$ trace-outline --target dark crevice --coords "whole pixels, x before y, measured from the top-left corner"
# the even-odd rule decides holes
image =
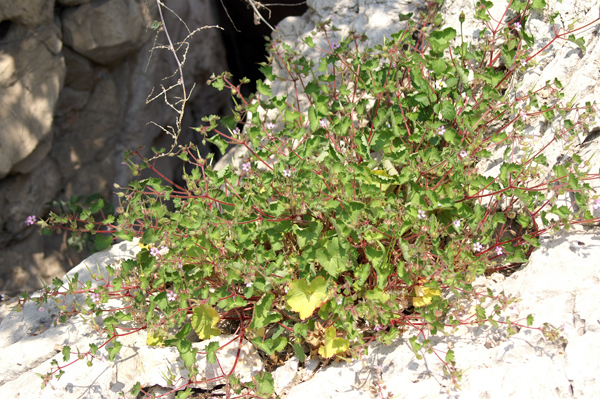
[[[8,20],[4,20],[0,22],[0,40],[4,39],[8,34],[12,25],[12,21]]]
[[[584,143],[588,143],[600,137],[600,128],[594,128],[586,137],[583,142]]]
[[[257,26],[255,22],[254,11],[245,0],[226,1],[215,0],[215,6],[218,10],[219,25],[225,29],[221,33],[226,50],[228,66],[236,82],[245,76],[252,81],[242,87],[242,94],[246,97],[255,91],[255,81],[264,78],[259,69],[259,62],[265,62],[267,54],[265,48],[266,42],[265,38],[271,35],[271,29],[261,21]],[[271,10],[270,17],[268,10],[262,9],[261,14],[272,26],[276,26],[280,21],[289,16],[299,16],[307,12],[306,2],[299,0],[272,0],[260,2]]]

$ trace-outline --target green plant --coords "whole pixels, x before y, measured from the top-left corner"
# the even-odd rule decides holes
[[[46,233],[65,225],[75,234],[102,234],[106,225],[118,240],[139,237],[142,249],[136,259],[123,261],[120,269],[110,269],[112,280],[99,289],[76,290],[74,283],[68,292],[90,292],[87,305],[98,316],[108,297],[123,297],[132,308],[106,317],[102,329],[114,343],[108,353],[112,358],[118,351],[118,323],[130,320],[148,331],[148,344],[177,346],[193,381],[195,356],[186,337],[193,328],[202,340],[219,335],[226,319],[232,332],[245,337],[270,357],[295,353],[303,361],[307,352],[316,357],[349,359],[360,356],[370,341],[388,342],[409,330],[416,333],[409,339],[415,353],[436,351],[426,337],[469,322],[457,308],[457,298],[468,296],[494,298],[498,303],[490,315],[478,304],[475,322],[524,326],[498,316],[513,299],[474,292],[471,282],[480,274],[525,261],[543,232],[591,220],[589,187],[585,161],[578,159],[554,166],[549,177],[539,177],[548,170],[544,152],[523,134],[529,119],[541,115],[549,121],[564,121],[554,140],[568,142],[578,129],[584,129],[591,108],[563,104],[558,80],[529,93],[515,95],[506,85],[510,77],[524,72],[537,53],[531,54],[534,38],[523,30],[530,7],[541,8],[543,1],[511,3],[512,20],[493,27],[487,24],[491,2],[480,1],[476,17],[485,26],[479,43],[452,45],[458,34],[452,27],[443,29],[434,3],[414,24],[411,15],[400,15],[408,26],[381,45],[364,49],[364,36],[353,34],[338,42],[330,39],[330,22],[322,23],[304,42],[321,53],[319,60],[303,56],[289,46],[274,39],[269,45],[273,62],[262,67],[267,80],[257,82],[258,93],[251,100],[241,96],[240,85],[232,84],[228,72],[211,78],[209,83],[220,90],[231,90],[236,107],[231,118],[208,117],[198,131],[224,151],[229,144],[243,145],[248,152],[241,171],[229,166],[217,171],[189,143],[170,153],[193,166],[180,186],[165,178],[139,150],[127,152],[125,160],[135,175],[148,168],[159,177],[135,181],[117,194],[123,199],[116,215],[94,221],[93,210],[77,215],[53,216],[39,223]],[[480,175],[476,165],[498,147],[507,148],[498,177]],[[274,391],[269,373],[258,376],[251,389],[256,395],[267,397]],[[457,384],[462,372],[456,369],[452,350],[444,354],[448,373]],[[289,95],[273,95],[270,84],[280,81],[292,88]],[[572,207],[556,205],[557,197],[570,193],[575,197]],[[42,297],[58,296],[62,281],[57,281]],[[413,33],[418,30],[430,47],[416,43]],[[206,355],[214,363],[219,347],[211,346]],[[551,99],[543,100],[537,96],[542,89],[551,93]],[[505,231],[519,225],[519,235],[507,236]],[[515,145],[522,149],[518,156],[513,151]]]

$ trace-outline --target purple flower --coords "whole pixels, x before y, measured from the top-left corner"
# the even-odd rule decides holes
[[[334,50],[338,49],[340,46],[339,42],[335,41],[334,40],[331,44],[331,48]]]
[[[243,171],[248,172],[251,170],[251,163],[249,162],[245,162],[247,163],[243,163],[242,166]]]
[[[524,123],[527,119],[528,118],[526,113],[522,110],[519,111],[519,116]]]
[[[28,226],[34,225],[36,222],[36,217],[35,215],[31,215],[26,218],[25,224]]]
[[[592,206],[593,210],[597,210],[600,209],[600,199],[596,199],[593,203]]]
[[[276,126],[271,122],[267,122],[269,123],[265,123],[267,124],[265,125],[266,129],[271,130]]]
[[[438,128],[438,135],[443,136],[446,131],[446,130],[445,126],[442,126]]]
[[[459,155],[462,158],[464,158],[468,156],[468,152],[464,150],[462,150]]]
[[[159,249],[155,247],[151,247],[153,248],[150,248],[150,252],[151,256],[155,257],[159,256]]]
[[[503,248],[501,246],[497,246],[495,249],[496,252],[498,256],[503,255],[504,253]]]
[[[182,262],[180,262],[177,264],[177,268],[180,270],[183,270],[183,266]]]
[[[374,328],[374,331],[378,332],[379,331],[383,330],[384,328],[383,326],[378,324],[378,326],[377,324]]]
[[[232,134],[234,136],[241,134],[239,127],[235,127],[237,128],[233,129]]]
[[[461,220],[459,219],[458,219],[453,222],[454,227],[458,230],[460,228],[461,224]]]
[[[327,120],[324,118],[319,121],[319,123],[320,127],[325,128],[327,128]]]
[[[513,24],[513,28],[518,32],[520,32],[522,28],[522,24],[521,26],[520,22],[516,22]]]
[[[177,299],[177,295],[176,293],[172,291],[168,291],[167,294],[167,300],[171,302],[176,300]]]
[[[97,305],[99,305],[101,302],[101,295],[98,293],[92,293],[91,296],[92,302],[93,302]]]
[[[421,219],[425,219],[426,217],[426,212],[422,210],[419,210],[418,213],[418,218]]]
[[[291,171],[290,169],[286,169],[282,171],[282,172],[284,176],[289,178],[290,176],[291,178]]]
[[[483,248],[483,246],[479,243],[481,242],[477,242],[473,244],[473,248],[474,252],[480,252]]]

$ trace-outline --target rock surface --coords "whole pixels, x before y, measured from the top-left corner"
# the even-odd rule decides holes
[[[506,324],[497,327],[466,324],[432,337],[433,348],[442,359],[449,348],[454,350],[458,368],[465,371],[460,391],[456,391],[443,372],[442,363],[438,357],[424,353],[424,360],[417,359],[407,343],[410,332],[390,345],[370,344],[367,357],[350,363],[333,363],[314,372],[317,363],[307,360],[302,368],[295,356],[274,372],[275,389],[278,394],[289,399],[319,398],[370,398],[371,392],[381,392],[384,398],[402,395],[406,398],[499,398],[516,397],[593,398],[600,392],[600,347],[596,344],[600,338],[600,242],[597,229],[592,232],[579,231],[542,237],[540,247],[534,251],[526,267],[507,278],[499,274],[479,278],[474,285],[480,291],[490,288],[496,296],[501,293],[521,299],[504,314],[518,325],[525,325],[529,313],[534,317],[532,328],[520,327],[515,335],[508,336]],[[82,360],[65,368],[65,375],[40,393],[41,378],[37,375],[50,372],[52,359],[62,363],[61,349],[65,344],[86,353],[90,344],[100,345],[104,342],[90,325],[75,317],[57,326],[51,325],[58,312],[58,306],[51,302],[41,311],[31,302],[19,313],[1,311],[0,336],[0,396],[4,398],[29,397],[52,398],[117,398],[120,391],[129,392],[136,380],[144,387],[162,387],[161,393],[184,385],[186,375],[174,349],[147,347],[145,330],[119,339],[124,346],[114,363],[102,360],[106,353],[102,348],[90,369]],[[70,279],[77,272],[82,283],[109,278],[105,267],[135,255],[139,248],[135,242],[115,245],[110,249],[94,255],[68,273]],[[244,340],[234,372],[245,382],[264,367],[255,349]],[[225,373],[230,371],[238,351],[239,340],[233,336],[213,338],[226,347],[218,352],[218,359]],[[209,379],[222,374],[205,362],[205,356],[200,353],[197,358],[200,370]],[[547,340],[539,330],[546,322],[564,338],[554,342]],[[81,294],[66,300],[67,307],[84,303],[85,297]],[[465,316],[473,313],[475,302],[465,302]],[[195,386],[211,390],[218,382]],[[171,372],[176,383],[169,383],[165,378]],[[494,306],[489,300],[482,305],[490,310]],[[192,344],[201,350],[208,342]],[[117,307],[123,303],[113,302],[110,306]]]

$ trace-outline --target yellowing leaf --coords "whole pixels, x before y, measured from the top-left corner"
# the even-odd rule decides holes
[[[382,170],[372,170],[372,173],[376,175],[387,177],[389,177],[388,173],[386,171]]]
[[[201,340],[205,340],[220,335],[221,331],[217,328],[215,328],[220,319],[217,311],[213,308],[203,305],[199,305],[193,309],[193,313],[191,317],[191,324],[194,329]]]
[[[417,286],[415,289],[415,297],[413,297],[413,307],[421,307],[425,306],[429,304],[434,296],[441,296],[441,291],[427,287]]]
[[[286,302],[291,308],[293,310],[299,313],[301,320],[304,320],[312,315],[314,311],[324,303],[328,298],[326,283],[325,279],[320,276],[314,279],[310,285],[304,280],[295,280],[291,282],[286,297]]]
[[[349,348],[349,341],[346,339],[336,337],[336,328],[332,326],[325,329],[325,345],[319,348],[318,352],[322,357],[326,358],[330,358],[338,354],[346,352]]]
[[[147,333],[147,337],[146,344],[149,346],[163,346],[164,344],[164,334],[157,334],[153,332],[149,332]]]

